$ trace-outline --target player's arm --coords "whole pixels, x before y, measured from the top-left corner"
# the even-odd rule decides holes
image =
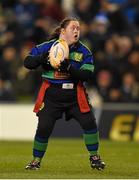
[[[69,72],[71,76],[72,77],[76,80],[87,81],[92,78],[93,74],[93,71],[92,70],[94,69],[92,64],[83,64],[86,65],[87,68],[87,66],[91,69],[81,68],[82,69],[77,69],[71,65],[70,69],[69,67]]]
[[[46,54],[36,55],[35,56],[30,54],[25,58],[24,62],[24,66],[29,69],[35,69],[41,65],[49,63],[48,62],[48,53],[44,53]]]
[[[31,52],[29,54],[25,59],[24,62],[24,66],[27,68],[33,70],[31,69],[36,69],[37,67],[42,66],[43,69],[48,70],[48,66],[49,62],[48,60],[49,52],[48,52],[51,45],[50,43],[46,42],[47,43],[43,43],[32,48]],[[50,68],[50,65],[49,66]]]
[[[64,60],[61,64],[60,68],[61,69],[59,70],[64,72],[65,70],[70,73],[71,77],[76,80],[87,81],[92,78],[94,69],[93,61],[92,56],[92,54],[85,56],[85,63],[83,63],[80,69],[75,68],[74,66],[70,64],[68,60]]]

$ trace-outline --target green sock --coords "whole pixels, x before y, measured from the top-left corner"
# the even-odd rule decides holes
[[[97,155],[98,154],[99,140],[99,133],[96,129],[96,131],[92,130],[88,131],[85,131],[85,134],[84,132],[83,136],[85,143],[87,149],[91,156],[92,155]]]
[[[48,139],[44,139],[36,137],[35,137],[34,141],[33,150],[33,155],[34,159],[40,161],[43,157],[46,151],[48,143]]]

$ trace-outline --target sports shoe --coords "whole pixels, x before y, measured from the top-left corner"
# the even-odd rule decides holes
[[[99,155],[94,155],[90,156],[90,162],[91,166],[93,169],[102,170],[105,168],[105,163],[101,160]]]
[[[40,161],[34,160],[30,162],[25,168],[27,170],[38,170],[40,167]]]

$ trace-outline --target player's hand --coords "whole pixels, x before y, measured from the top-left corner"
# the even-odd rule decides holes
[[[49,52],[45,53],[44,52],[41,56],[41,65],[43,69],[47,71],[52,70],[53,70],[53,68],[50,64],[49,57]]]
[[[63,59],[65,60],[61,62],[59,67],[58,70],[58,71],[63,72],[68,72],[71,66],[71,65],[68,59]]]
[[[49,63],[49,52],[45,52],[47,53],[44,53],[41,55],[41,59],[42,63],[46,63],[45,64]]]

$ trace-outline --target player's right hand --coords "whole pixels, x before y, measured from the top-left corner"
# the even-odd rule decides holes
[[[42,63],[49,63],[49,51],[45,53],[44,52],[41,56],[41,59]]]

